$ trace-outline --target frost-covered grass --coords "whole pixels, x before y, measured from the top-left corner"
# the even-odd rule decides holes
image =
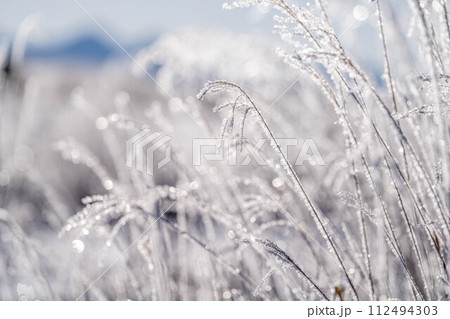
[[[363,4],[368,8],[366,39],[353,34],[353,42],[343,42],[344,32],[336,33],[344,16],[336,2],[319,0],[303,7],[283,0],[242,0],[224,7],[269,6],[277,13],[275,31],[282,39],[279,44],[270,37],[253,37],[192,28],[167,35],[126,63],[127,67],[109,65],[98,71],[75,72],[70,77],[41,67],[36,72],[18,68],[2,75],[1,95],[0,212],[0,299],[148,300],[449,300],[448,245],[450,238],[449,197],[450,28],[446,1],[409,0],[409,7],[378,0]],[[125,166],[125,147],[127,138],[146,128],[171,136],[171,161],[152,176]],[[231,165],[226,161],[205,161],[199,167],[192,164],[192,142],[193,138],[216,138],[236,140],[240,160],[263,138],[267,140],[262,149],[268,165]],[[299,166],[280,144],[282,138],[313,139],[325,161],[324,167],[309,162]],[[373,53],[373,65],[366,65],[361,54]],[[343,7],[356,5],[353,1],[339,1]],[[384,66],[384,71],[376,70],[377,63]]]

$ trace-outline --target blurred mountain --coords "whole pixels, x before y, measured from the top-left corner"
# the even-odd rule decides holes
[[[125,52],[111,39],[88,34],[89,35],[81,35],[71,40],[61,43],[45,46],[32,43],[28,44],[25,56],[25,60],[32,61],[61,62],[77,62],[91,64],[101,64],[109,60],[119,58],[126,56]],[[124,46],[125,50],[133,54],[154,42],[155,38],[148,39]]]

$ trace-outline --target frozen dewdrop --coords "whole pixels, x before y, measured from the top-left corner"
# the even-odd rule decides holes
[[[80,254],[81,253],[83,252],[85,247],[84,243],[80,240],[77,239],[72,241],[72,246],[75,251]]]
[[[356,5],[353,10],[353,15],[355,19],[359,21],[363,21],[367,19],[369,16],[368,10],[362,5]]]
[[[442,11],[442,5],[438,3],[440,2],[436,0],[434,0],[432,3],[432,7],[436,12],[440,12],[441,9]]]
[[[191,190],[195,190],[199,189],[199,183],[200,182],[196,181],[192,183],[190,187],[191,187]]]
[[[234,239],[236,237],[236,233],[232,230],[229,230],[227,234],[230,239]]]
[[[186,102],[190,104],[194,104],[199,102],[198,101],[194,96],[189,96],[185,98]]]
[[[109,117],[109,121],[113,123],[118,121],[120,118],[119,114],[115,113],[113,115],[112,113]]]
[[[115,106],[124,106],[128,104],[130,100],[130,96],[127,92],[123,91],[120,91],[116,96],[114,102]]]
[[[100,130],[105,130],[108,126],[108,120],[104,117],[99,117],[98,119],[97,117],[95,124],[97,129]]]
[[[79,164],[80,160],[81,154],[80,150],[76,149],[72,149],[70,153],[70,157],[73,163],[75,164]]]
[[[224,292],[223,293],[223,298],[226,299],[231,299],[232,295],[230,291],[226,291]]]
[[[177,199],[176,188],[171,186],[168,189],[168,198],[171,200],[175,200]]]
[[[103,186],[106,190],[110,190],[113,189],[114,185],[112,181],[108,179],[103,182]]]
[[[284,185],[284,181],[280,178],[276,177],[278,178],[273,179],[272,182],[272,186],[276,188],[278,188]]]
[[[85,228],[84,227],[81,231],[81,234],[85,236],[89,235],[89,230]]]

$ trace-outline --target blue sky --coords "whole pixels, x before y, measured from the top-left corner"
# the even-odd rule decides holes
[[[122,42],[134,42],[165,32],[188,26],[213,27],[231,30],[237,32],[250,32],[256,30],[271,33],[273,13],[267,14],[256,8],[238,9],[230,11],[222,9],[223,0],[82,0],[76,0],[115,37]],[[74,0],[0,0],[0,34],[12,38],[22,20],[33,14],[37,14],[40,28],[38,33],[33,37],[38,37],[40,43],[56,42],[63,41],[82,33],[101,33],[101,31],[80,8]]]

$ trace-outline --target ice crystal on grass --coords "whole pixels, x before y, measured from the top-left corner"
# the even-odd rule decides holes
[[[373,221],[375,221],[375,217],[372,211],[368,206],[367,204],[358,199],[355,195],[351,193],[346,191],[343,191],[338,193],[340,203],[348,207],[356,208],[360,210]]]

